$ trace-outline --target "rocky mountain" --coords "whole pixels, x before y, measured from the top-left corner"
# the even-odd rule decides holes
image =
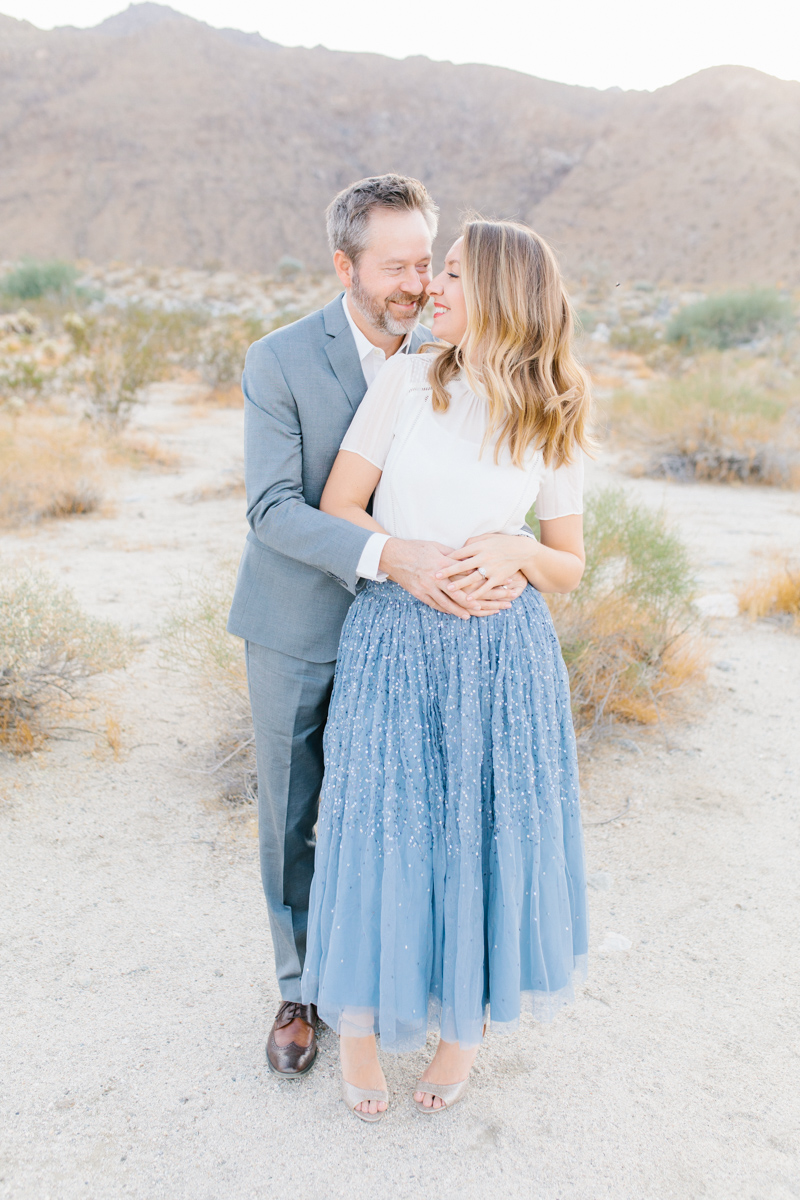
[[[338,188],[364,175],[394,170],[422,177],[442,207],[443,240],[452,234],[464,209],[523,218],[553,240],[569,273],[692,284],[800,282],[800,86],[739,67],[715,67],[653,93],[601,91],[558,84],[500,68],[281,47],[255,34],[218,30],[154,3],[141,3],[89,30],[44,30],[0,15],[0,259],[30,255],[269,270],[287,253],[315,268],[328,265],[322,210]]]

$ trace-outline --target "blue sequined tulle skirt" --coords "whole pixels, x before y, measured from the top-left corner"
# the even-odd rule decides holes
[[[572,999],[574,982],[585,975],[588,930],[576,755],[567,675],[547,605],[531,586],[504,613],[465,621],[436,612],[393,583],[368,584],[351,606],[343,629],[324,745],[326,769],[321,798],[302,993],[331,1028],[349,1035],[378,1032],[384,1049],[407,1050],[424,1045],[429,1027],[465,1047],[477,1044],[489,1011],[493,1030],[516,1028],[522,1007],[544,1021]]]

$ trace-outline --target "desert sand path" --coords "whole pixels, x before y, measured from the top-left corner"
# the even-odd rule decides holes
[[[3,945],[0,1197],[33,1199],[277,1200],[363,1196],[524,1197],[533,1200],[689,1200],[787,1200],[799,1196],[800,1043],[799,740],[800,638],[779,628],[732,619],[712,622],[708,686],[693,720],[674,728],[608,744],[589,764],[584,780],[593,929],[589,979],[574,1008],[547,1028],[526,1021],[517,1036],[488,1038],[468,1100],[450,1113],[423,1119],[412,1110],[408,1094],[425,1056],[387,1061],[392,1113],[379,1127],[366,1127],[348,1115],[338,1098],[334,1038],[323,1033],[320,1061],[305,1082],[279,1082],[266,1071],[263,1042],[277,1002],[251,813],[232,815],[215,800],[211,779],[190,772],[212,726],[192,692],[158,666],[157,626],[177,602],[181,574],[213,569],[220,556],[238,552],[242,529],[240,499],[188,504],[176,497],[224,478],[240,456],[241,413],[221,411],[198,417],[162,387],[141,419],[185,457],[182,475],[120,477],[117,516],[54,526],[0,540],[3,559],[42,563],[70,584],[86,606],[151,638],[129,673],[103,687],[100,699],[123,719],[123,757],[115,763],[92,734],[75,732],[32,759],[0,762]],[[800,545],[800,496],[785,493],[626,482],[626,486],[685,523],[704,592],[724,591],[759,567],[759,551]],[[611,933],[631,941],[629,951],[607,949]],[[601,825],[629,802],[625,818]]]

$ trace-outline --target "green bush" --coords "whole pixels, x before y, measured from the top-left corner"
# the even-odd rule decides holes
[[[584,521],[584,534],[586,549],[586,567],[580,587],[581,598],[586,598],[611,587],[617,595],[624,595],[638,611],[647,613],[654,623],[666,622],[679,615],[685,616],[693,585],[693,576],[687,550],[678,536],[667,527],[663,515],[630,501],[623,489],[610,487],[589,496]]]
[[[72,341],[75,352],[86,360],[82,378],[88,394],[87,416],[96,425],[117,433],[126,423],[145,386],[169,376],[177,364],[193,359],[202,319],[191,311],[167,312],[132,306],[94,318],[70,312],[64,318],[64,326]]]
[[[617,349],[634,352],[643,356],[651,353],[662,343],[657,331],[650,327],[635,324],[615,327],[611,332],[609,341],[611,346]]]
[[[284,255],[277,264],[276,273],[281,279],[291,279],[304,272],[305,268],[303,262],[289,255]]]
[[[263,336],[264,330],[262,323],[255,318],[232,316],[226,316],[209,325],[199,342],[197,354],[197,364],[204,382],[213,389],[220,390],[231,387],[240,380],[247,351],[251,344]]]
[[[746,291],[732,291],[715,295],[681,309],[672,319],[667,327],[666,336],[669,342],[682,345],[691,350],[701,347],[725,349],[751,341],[759,337],[789,329],[793,319],[793,310],[790,302],[773,289],[753,289]]]
[[[47,732],[47,717],[65,703],[77,699],[87,679],[96,674],[124,666],[132,650],[132,643],[112,624],[89,617],[81,609],[71,591],[60,586],[46,573],[13,569],[3,571],[0,581],[0,746],[17,753],[31,750]]]
[[[0,292],[14,300],[29,300],[38,299],[49,294],[64,296],[73,291],[79,272],[72,264],[57,260],[47,261],[38,261],[29,258],[23,262],[0,282]]]
[[[662,515],[630,501],[621,489],[608,488],[588,497],[585,515],[586,570],[579,588],[568,596],[552,596],[548,599],[569,674],[576,729],[584,741],[620,721],[647,724],[659,721],[670,699],[702,673],[702,658],[686,631],[691,623],[692,570],[686,549],[678,537],[669,530]]]

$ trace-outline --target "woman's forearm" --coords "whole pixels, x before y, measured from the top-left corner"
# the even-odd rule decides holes
[[[366,510],[382,475],[380,469],[356,453],[340,451],[335,461],[321,497],[319,507],[321,511],[372,532],[387,533]]]
[[[324,495],[320,504],[320,510],[368,530],[372,532],[385,533],[387,532],[376,520],[361,507],[355,503],[347,504],[326,503],[326,499]]]
[[[531,585],[541,592],[565,594],[575,589],[580,582],[584,569],[584,562],[579,556],[568,551],[554,549],[535,541],[530,557],[520,568]]]

